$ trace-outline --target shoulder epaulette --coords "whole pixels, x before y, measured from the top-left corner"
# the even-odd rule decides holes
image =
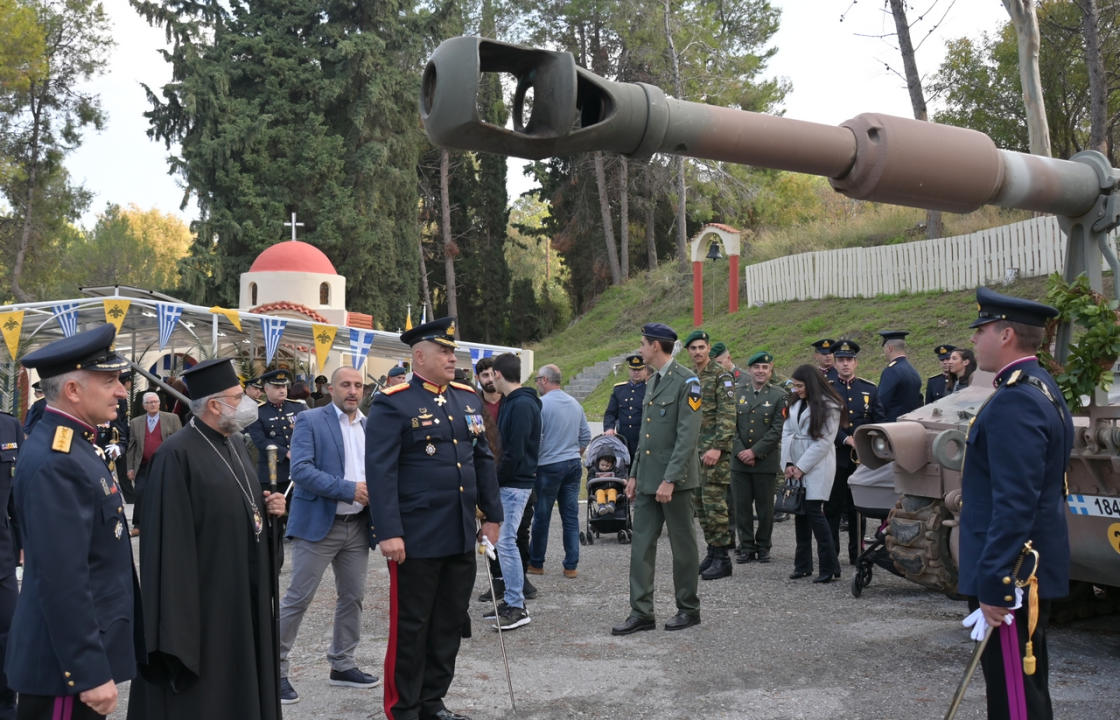
[[[939,373],[934,375],[927,378],[927,381],[936,379],[940,377],[943,377],[944,375],[943,373]]]
[[[450,381],[449,386],[465,391],[476,394],[476,390],[472,386],[462,383],[455,381]]]
[[[615,383],[613,387],[617,387],[629,384],[629,381],[621,381],[623,382]]]
[[[857,376],[855,379],[876,387],[877,387],[875,383],[871,381],[861,377]]]
[[[51,447],[52,450],[57,452],[70,453],[73,436],[73,429],[59,424],[56,428]]]
[[[410,387],[410,385],[406,383],[401,384],[381,390],[382,395],[388,396],[393,394],[404,390]]]

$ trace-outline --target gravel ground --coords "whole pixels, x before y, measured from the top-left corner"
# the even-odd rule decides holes
[[[826,585],[790,580],[794,542],[792,521],[775,525],[773,564],[735,565],[733,577],[700,583],[702,625],[679,632],[651,631],[613,638],[608,629],[628,616],[628,546],[620,546],[612,534],[581,550],[578,579],[565,579],[561,573],[560,522],[554,512],[545,575],[532,577],[541,594],[528,604],[533,622],[505,635],[518,711],[511,711],[496,631],[480,619],[486,605],[471,599],[474,636],[462,643],[456,679],[445,701],[450,708],[479,720],[506,718],[696,718],[726,719],[942,718],[973,647],[960,623],[966,607],[878,569],[859,600],[851,596],[851,567],[845,566],[842,581]],[[1051,630],[1051,687],[1058,718],[1114,717],[1120,702],[1120,624],[1111,616]],[[365,690],[329,687],[325,655],[330,639],[335,594],[329,569],[291,654],[293,683],[302,701],[284,708],[286,720],[381,718],[382,688]],[[380,677],[387,635],[388,572],[379,555],[371,560],[358,664]],[[656,603],[660,623],[673,614],[669,543],[663,535],[658,552]],[[977,674],[957,717],[984,718],[983,679]],[[480,565],[474,596],[486,589],[486,576]]]

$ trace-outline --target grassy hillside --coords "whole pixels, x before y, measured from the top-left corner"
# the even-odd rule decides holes
[[[941,343],[969,346],[969,322],[975,318],[975,291],[944,292],[847,299],[832,299],[779,303],[727,313],[727,263],[708,263],[705,269],[705,327],[714,341],[725,341],[738,365],[757,349],[767,349],[775,355],[776,372],[787,375],[799,364],[813,361],[810,343],[822,337],[848,337],[862,345],[858,374],[875,382],[884,364],[876,332],[881,329],[909,329],[910,358],[924,378],[940,371],[932,348]],[[683,338],[692,328],[692,275],[682,275],[673,264],[604,292],[595,306],[564,330],[533,346],[536,366],[556,362],[566,379],[593,363],[638,348],[640,326],[656,320],[670,325]],[[612,384],[627,377],[623,371],[615,378],[609,378],[583,403],[590,420],[601,420]],[[1011,295],[1041,300],[1045,293],[1045,278],[1029,278],[999,289]]]

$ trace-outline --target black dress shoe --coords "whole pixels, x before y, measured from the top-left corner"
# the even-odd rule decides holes
[[[611,634],[615,636],[632,634],[639,631],[652,630],[655,626],[655,621],[651,618],[643,618],[630,616],[620,625],[612,627]]]
[[[840,579],[841,577],[841,571],[838,567],[834,572],[833,574],[833,578],[836,579]]]
[[[664,625],[664,629],[668,631],[672,631],[684,629],[702,623],[699,614],[690,614],[683,612],[679,612]]]
[[[736,564],[743,564],[752,562],[754,560],[753,553],[745,551],[737,551],[735,559]]]
[[[788,579],[794,580],[809,577],[812,573],[808,571],[796,571],[790,575]]]
[[[425,720],[470,720],[469,716],[462,715],[444,708],[433,715],[425,716]]]
[[[757,561],[760,563],[771,563],[771,558],[769,550],[760,550],[757,554]]]
[[[818,584],[823,584],[833,582],[834,578],[833,574],[821,574],[812,581],[813,583]]]

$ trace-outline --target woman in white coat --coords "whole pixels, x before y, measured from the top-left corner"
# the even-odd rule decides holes
[[[819,574],[813,583],[827,583],[840,576],[840,568],[830,529],[823,511],[823,503],[829,498],[836,469],[834,439],[842,422],[846,423],[846,407],[831,385],[815,367],[806,364],[798,367],[792,374],[793,400],[783,427],[781,460],[786,478],[802,479],[806,489],[803,513],[795,517],[796,544],[793,580],[812,575],[812,537],[816,537]]]

